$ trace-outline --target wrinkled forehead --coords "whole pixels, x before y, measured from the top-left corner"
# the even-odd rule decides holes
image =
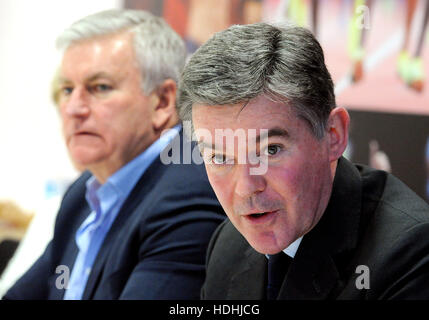
[[[260,129],[269,129],[273,127],[279,127],[289,125],[293,125],[298,119],[296,113],[292,107],[285,103],[272,101],[263,95],[249,101],[228,105],[214,105],[194,104],[192,110],[192,118],[194,129],[203,128],[213,131],[219,129],[233,129],[231,130],[242,129],[246,130],[251,129],[257,130]]]

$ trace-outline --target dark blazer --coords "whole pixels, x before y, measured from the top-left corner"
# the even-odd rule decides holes
[[[329,204],[319,223],[304,237],[289,269],[279,295],[279,299],[429,299],[429,206],[400,181],[390,174],[359,165],[353,165],[345,159],[340,158]],[[202,299],[265,299],[267,258],[253,249],[227,219],[216,231],[209,245],[207,261],[207,278],[202,290]],[[362,288],[363,276],[369,274],[369,289]],[[367,266],[366,271],[356,270],[359,265]]]
[[[213,232],[225,216],[210,186],[203,166],[192,164],[162,164],[159,156],[145,172],[136,185],[122,207],[103,243],[95,261],[83,295],[83,299],[199,299],[200,290],[205,276],[204,261],[209,240]],[[43,254],[6,294],[3,299],[63,299],[65,289],[57,289],[56,282],[61,274],[56,274],[56,268],[61,265],[69,266],[70,274],[78,252],[75,240],[76,231],[89,214],[90,210],[85,199],[86,181],[91,175],[87,171],[71,186],[64,196],[56,221],[54,236]]]

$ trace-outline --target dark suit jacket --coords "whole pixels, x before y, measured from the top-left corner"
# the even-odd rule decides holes
[[[400,181],[388,173],[371,169],[360,165],[355,166],[342,157],[339,162],[331,196],[327,209],[318,224],[304,237],[289,269],[279,295],[279,299],[429,299],[429,206]],[[227,219],[216,231],[209,245],[207,261],[207,278],[202,290],[202,299],[265,299],[267,258],[254,250]],[[365,282],[363,276],[367,275],[369,269],[369,289],[360,289]],[[369,268],[364,272],[355,269],[361,264]]]
[[[210,186],[203,166],[192,164],[162,164],[158,157],[145,172],[136,185],[122,207],[103,243],[95,261],[83,295],[83,299],[199,299],[200,290],[205,276],[204,261],[209,240],[213,232],[225,216]],[[76,231],[89,214],[90,210],[85,199],[86,181],[91,175],[87,171],[70,187],[64,197],[57,217],[53,239],[49,244],[43,254],[6,294],[4,299],[63,299],[65,290],[56,288],[56,282],[61,273],[56,274],[56,268],[61,265],[68,266],[72,270],[78,251],[75,241]]]

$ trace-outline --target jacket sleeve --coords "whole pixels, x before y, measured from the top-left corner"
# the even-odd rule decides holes
[[[141,238],[138,263],[134,268],[119,298],[124,299],[199,299],[201,287],[205,277],[205,255],[210,238],[216,228],[223,220],[225,216],[218,202],[212,197],[185,197],[181,192],[169,193],[157,202],[157,206],[153,208],[149,218],[142,224],[140,232]]]
[[[50,298],[50,290],[55,286],[55,282],[60,274],[55,274],[58,263],[58,253],[62,254],[64,247],[69,241],[69,235],[74,235],[75,230],[80,223],[77,219],[77,213],[82,211],[82,206],[86,205],[84,201],[85,187],[85,182],[90,176],[90,172],[84,172],[69,188],[64,195],[63,199],[56,218],[53,240],[50,241],[44,252],[29,269],[6,293],[2,298],[4,299],[33,300],[44,300]]]
[[[48,298],[48,286],[49,280],[52,270],[51,258],[52,242],[50,242],[43,253],[39,258],[25,274],[10,288],[2,298],[5,300],[44,300]]]

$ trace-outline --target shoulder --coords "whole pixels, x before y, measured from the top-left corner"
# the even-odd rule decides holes
[[[402,222],[400,227],[406,227],[408,226],[423,223],[429,223],[429,205],[412,190],[400,180],[392,174],[360,165],[356,165],[361,175],[362,183],[362,201],[364,205],[372,204],[375,210],[374,212],[379,219]]]
[[[136,204],[128,218],[138,230],[139,237],[147,237],[149,233],[159,235],[168,231],[172,234],[174,230],[176,235],[185,236],[188,231],[196,237],[204,238],[206,245],[215,228],[223,221],[225,215],[208,181],[204,167],[193,164],[166,164],[158,163],[154,173],[151,173],[150,186],[148,186],[144,176],[137,186],[136,195]]]
[[[167,147],[163,149],[157,162],[161,165],[162,177],[158,181],[159,186],[173,185],[175,191],[181,190],[184,191],[197,191],[202,189],[205,191],[209,190],[212,191],[201,156],[195,156],[200,154],[196,142],[191,140],[189,136],[182,129],[176,137],[171,142]]]
[[[174,163],[163,165],[165,174],[163,174],[162,179],[158,182],[161,184],[165,184],[174,181],[175,184],[179,186],[185,186],[185,184],[188,188],[197,189],[192,187],[195,185],[202,186],[210,186],[206,172],[203,164],[197,164],[193,163],[186,163],[174,164]]]
[[[372,285],[368,295],[375,297],[391,298],[400,293],[407,297],[415,296],[416,290],[420,284],[422,272],[429,267],[429,239],[427,235],[429,231],[429,205],[396,177],[388,173],[363,166],[357,166],[362,178],[362,219],[361,223],[363,227],[359,249],[359,260],[371,269],[371,277]],[[421,291],[421,295],[429,295],[428,290]]]
[[[221,207],[209,182],[203,165],[198,165],[194,163],[189,164],[185,164],[169,164],[167,165],[161,164],[162,168],[159,170],[163,172],[158,177],[150,193],[149,201],[157,205],[166,205],[169,203],[179,207],[184,204],[189,205],[201,205],[209,204],[217,207]]]
[[[388,246],[392,246],[393,241],[397,241],[405,237],[411,237],[412,232],[418,232],[429,227],[429,205],[400,180],[391,174],[364,166],[358,165],[357,167],[361,175],[362,183],[362,221],[368,234],[372,234],[378,240],[374,245],[384,242],[388,243]],[[424,241],[429,244],[429,239]]]

